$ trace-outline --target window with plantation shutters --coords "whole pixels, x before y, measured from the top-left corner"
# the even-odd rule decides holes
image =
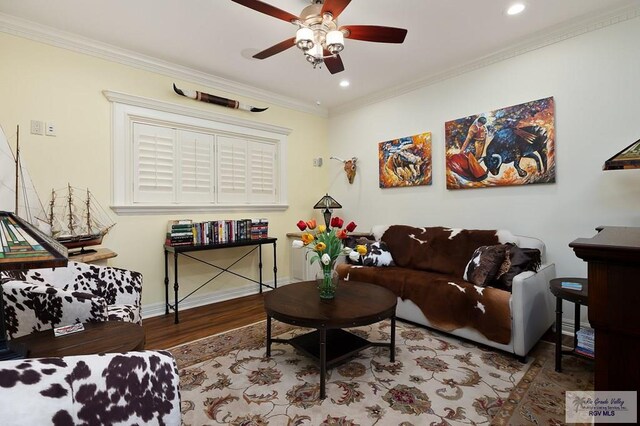
[[[178,144],[180,163],[179,178],[179,190],[177,194],[178,201],[185,202],[214,202],[214,136],[206,134],[186,131],[178,131]]]
[[[150,99],[104,91],[105,95],[113,104],[113,202],[111,208],[117,213],[177,213],[219,211],[261,211],[286,209],[286,145],[289,129]]]
[[[275,145],[258,142],[251,142],[248,144],[249,158],[249,198],[255,202],[270,203],[274,203],[276,196],[276,177],[275,170],[276,158]]]
[[[175,129],[136,123],[134,127],[133,137],[134,141],[134,155],[135,173],[134,200],[141,202],[150,201],[163,201],[168,202],[173,201],[175,173]]]
[[[218,167],[218,201],[221,203],[248,203],[247,190],[247,143],[244,139],[219,136],[217,141]]]

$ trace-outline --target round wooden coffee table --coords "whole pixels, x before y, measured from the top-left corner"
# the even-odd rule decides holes
[[[264,304],[267,315],[267,332],[266,355],[271,357],[271,346],[273,342],[287,343],[320,362],[320,398],[325,398],[325,383],[326,369],[352,356],[369,346],[387,346],[390,350],[390,361],[395,362],[395,312],[397,300],[396,296],[386,288],[372,284],[352,281],[339,281],[335,299],[320,299],[315,280],[287,285],[269,292],[265,295]],[[391,319],[390,342],[372,342],[341,329],[375,323],[387,318]],[[271,338],[271,322],[272,318],[289,324],[317,329],[316,331],[288,339]]]
[[[14,339],[9,342],[11,346],[26,348],[28,358],[45,357],[58,357],[74,355],[84,355],[102,353],[115,353],[136,350],[143,350],[145,342],[145,333],[142,326],[134,323],[119,321],[108,321],[97,323],[84,323],[84,331],[61,336],[56,338],[52,329],[37,332]]]

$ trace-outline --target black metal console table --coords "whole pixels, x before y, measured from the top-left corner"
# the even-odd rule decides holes
[[[276,238],[261,238],[263,239],[246,240],[229,243],[217,244],[176,246],[164,245],[165,275],[165,314],[169,314],[171,308],[175,313],[175,324],[179,323],[178,307],[181,302],[225,272],[227,272],[249,281],[259,284],[259,290],[261,294],[264,286],[274,289],[277,285]],[[220,270],[219,272],[187,295],[178,300],[179,283],[178,280],[178,255],[182,255]],[[226,268],[221,267],[188,254],[190,252],[231,248],[245,246],[253,246],[253,248],[236,260]],[[259,281],[254,279],[240,274],[229,269],[250,254],[256,250],[259,252]],[[273,244],[273,254],[274,268],[273,266],[274,279],[273,286],[263,283],[262,266],[262,245]],[[169,303],[169,252],[173,253],[174,259],[174,304]]]

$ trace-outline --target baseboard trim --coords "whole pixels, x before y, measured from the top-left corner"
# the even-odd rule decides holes
[[[248,284],[238,287],[195,295],[180,303],[179,310],[183,311],[188,309],[251,295],[259,293],[256,284]],[[163,302],[149,304],[143,305],[141,314],[143,319],[165,315],[165,303]],[[287,277],[278,280],[278,287],[293,283],[294,282]],[[268,285],[273,285],[273,281],[264,281]],[[262,292],[270,291],[270,288],[265,287]],[[172,310],[169,314],[173,314]]]
[[[564,318],[563,317],[561,329],[562,330],[562,334],[572,336],[574,335],[574,321]],[[587,322],[580,322],[580,328],[591,328],[590,324]]]

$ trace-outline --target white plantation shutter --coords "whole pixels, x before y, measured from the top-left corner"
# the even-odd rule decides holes
[[[133,202],[172,202],[174,198],[175,164],[175,155],[176,137],[174,129],[165,127],[134,123],[133,127],[134,183]]]
[[[238,203],[247,203],[247,143],[244,139],[222,136],[218,136],[217,141],[217,161],[218,169],[217,173],[218,185],[218,202],[227,204]]]
[[[216,169],[214,165],[214,135],[178,130],[179,162],[179,179],[177,199],[180,202],[210,203],[215,201],[214,173]]]
[[[249,162],[249,195],[248,193],[249,202],[253,204],[260,203],[272,203],[276,201],[276,175],[275,171],[276,159],[276,154],[275,145],[270,143],[256,142],[248,142]]]

